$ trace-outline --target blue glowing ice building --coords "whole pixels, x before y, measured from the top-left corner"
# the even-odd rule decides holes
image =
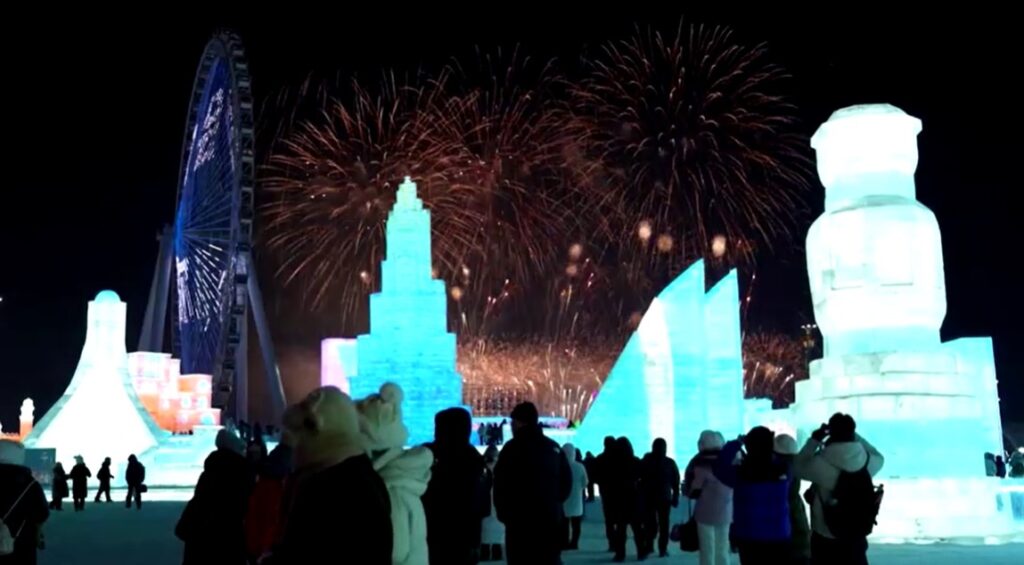
[[[462,405],[462,379],[456,370],[456,336],[447,330],[447,298],[444,283],[432,277],[430,214],[417,196],[415,184],[407,177],[397,191],[396,203],[389,214],[386,226],[386,256],[381,265],[381,291],[370,296],[370,332],[357,338],[358,374],[349,377],[350,392],[354,399],[378,392],[381,384],[389,380],[403,387],[405,397],[403,404],[404,420],[410,433],[410,444],[433,440],[433,416],[442,409]]]
[[[700,432],[705,429],[717,429],[732,438],[742,430],[744,423],[742,352],[737,275],[734,270],[705,292],[705,265],[699,260],[673,281],[653,301],[611,371],[576,435],[575,442],[583,450],[600,451],[604,436],[628,437],[638,452],[646,452],[655,438],[665,438],[670,455],[684,462],[696,452],[696,445]]]

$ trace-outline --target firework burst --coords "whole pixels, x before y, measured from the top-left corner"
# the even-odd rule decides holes
[[[620,238],[619,260],[640,261],[639,268],[667,270],[670,277],[695,258],[707,255],[732,264],[750,262],[757,246],[768,245],[789,234],[795,214],[800,208],[799,191],[807,185],[809,166],[805,152],[806,140],[794,132],[794,110],[779,94],[779,85],[788,75],[768,60],[764,44],[746,48],[734,42],[732,30],[720,27],[684,26],[681,21],[674,36],[667,37],[658,32],[638,30],[632,39],[606,45],[594,58],[586,62],[587,76],[572,91],[577,118],[586,122],[590,146],[605,173],[603,213],[614,235]],[[635,238],[639,225],[649,236],[641,240]]]
[[[771,398],[776,406],[785,406],[792,403],[795,397],[795,383],[808,377],[805,351],[800,341],[787,335],[772,333],[755,333],[744,336],[743,345],[744,385],[746,398]]]

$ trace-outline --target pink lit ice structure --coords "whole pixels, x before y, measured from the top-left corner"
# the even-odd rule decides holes
[[[144,407],[163,430],[179,433],[187,433],[198,425],[220,425],[220,409],[211,408],[212,386],[212,376],[203,374],[180,374],[180,360],[171,358],[170,354],[149,352],[135,352],[128,355],[129,372],[133,386]]]

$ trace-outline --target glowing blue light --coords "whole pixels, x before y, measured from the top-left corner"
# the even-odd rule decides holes
[[[447,297],[443,281],[432,279],[430,215],[416,194],[416,185],[407,177],[398,189],[395,206],[390,212],[386,226],[386,257],[381,264],[381,291],[370,296],[370,333],[357,338],[357,375],[349,375],[349,385],[353,397],[358,398],[377,392],[382,383],[390,381],[399,384],[405,392],[403,408],[405,422],[410,432],[410,445],[433,440],[433,417],[439,410],[462,405],[462,377],[455,371],[456,337],[447,331]]]
[[[115,292],[111,290],[103,290],[96,295],[94,302],[99,303],[120,303],[121,301],[119,295]]]
[[[703,261],[698,261],[678,277],[655,298],[615,364],[573,441],[583,450],[600,451],[604,436],[627,436],[638,449],[647,449],[655,438],[665,438],[670,453],[684,460],[694,453],[699,433],[710,426],[729,436],[739,433],[743,425],[742,367],[738,288],[734,270],[706,293]]]

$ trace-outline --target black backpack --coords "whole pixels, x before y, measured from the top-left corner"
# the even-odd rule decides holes
[[[841,471],[838,478],[830,500],[822,499],[823,518],[832,535],[838,539],[862,539],[870,535],[877,522],[877,518],[884,494],[884,485],[875,486],[865,463],[864,467],[854,472]]]

